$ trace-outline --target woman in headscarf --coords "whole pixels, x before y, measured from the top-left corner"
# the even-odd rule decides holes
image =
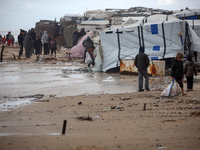
[[[47,31],[44,31],[44,35],[42,36],[42,40],[44,44],[44,55],[47,55],[49,50],[48,45],[49,47],[48,42],[48,36]]]
[[[30,58],[34,51],[34,42],[30,35],[30,31],[29,30],[25,37],[25,50],[26,58]]]

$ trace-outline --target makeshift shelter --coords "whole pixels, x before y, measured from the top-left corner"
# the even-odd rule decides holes
[[[186,9],[188,10],[181,11],[173,14],[173,16],[175,16],[177,18],[184,20],[188,22],[191,28],[192,28],[199,38],[200,38],[200,9]]]
[[[83,58],[84,56],[85,48],[83,46],[83,44],[82,44],[85,39],[87,39],[88,35],[92,40],[93,34],[92,32],[89,32],[81,38],[76,46],[72,47],[72,49],[70,51],[70,57]]]
[[[147,23],[138,25],[137,23],[132,25],[111,30],[103,31],[99,32],[103,52],[103,56],[102,71],[106,72],[106,71],[120,66],[120,60],[133,60],[138,53],[139,49],[141,46],[145,47],[145,52],[151,60],[157,60],[162,59],[171,58],[175,57],[178,52],[189,53],[188,49],[194,45],[195,45],[192,51],[200,52],[200,45],[199,40],[197,36],[195,38],[195,33],[190,34],[193,30],[189,30],[189,26],[187,22],[175,19],[174,21],[166,21],[151,23]]]

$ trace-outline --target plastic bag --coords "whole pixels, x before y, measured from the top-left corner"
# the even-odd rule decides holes
[[[92,59],[89,53],[87,51],[86,54],[85,63],[88,64],[92,62]]]
[[[174,79],[171,84],[166,87],[161,94],[161,97],[171,97],[176,96],[180,94],[181,94],[181,90],[179,84],[174,80],[176,79]]]

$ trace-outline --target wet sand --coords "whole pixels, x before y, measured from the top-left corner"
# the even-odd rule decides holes
[[[61,150],[65,149],[70,150],[130,150],[134,149],[139,150],[149,149],[184,150],[198,150],[200,146],[200,79],[196,77],[194,84],[194,91],[188,92],[186,96],[178,96],[170,98],[161,98],[160,95],[167,83],[169,76],[163,77],[150,77],[150,83],[151,91],[147,92],[132,92],[108,94],[103,93],[95,94],[84,94],[77,96],[61,96],[63,97],[49,95],[40,99],[42,101],[35,101],[31,104],[15,108],[8,111],[0,111],[0,149],[7,150],[14,150],[18,149],[23,150],[29,149],[50,150]],[[23,58],[20,60],[12,60],[12,53],[17,53],[19,49],[9,48],[9,51],[5,51],[4,62],[15,63],[25,63],[32,64],[36,63],[34,58],[29,59]],[[68,62],[68,59],[62,57],[64,51],[61,51],[58,55],[57,61],[42,62],[45,64],[54,64],[60,62]],[[63,121],[67,119],[66,133],[62,136]],[[132,82],[137,88],[137,77],[133,77]],[[80,60],[73,60],[73,62],[80,63]],[[186,91],[186,82],[184,86]]]

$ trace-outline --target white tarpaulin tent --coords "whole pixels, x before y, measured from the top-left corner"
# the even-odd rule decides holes
[[[200,38],[200,9],[189,9],[187,10],[181,11],[173,14],[173,16],[175,16],[177,18],[182,19],[188,22],[191,28],[192,28],[199,38]]]
[[[169,21],[153,23],[148,23],[137,25],[132,25],[111,30],[103,31],[99,32],[103,53],[103,58],[102,71],[106,72],[108,70],[120,66],[120,60],[134,59],[138,53],[140,45],[141,46],[145,47],[145,53],[148,54],[151,60],[175,57],[178,52],[184,52],[184,47],[186,36],[186,26],[187,22],[179,20],[175,20],[173,21]],[[195,49],[192,50],[200,52],[200,44],[198,43],[199,39],[194,38],[193,41],[197,40],[196,41]],[[188,35],[191,36],[196,33],[193,33]]]

